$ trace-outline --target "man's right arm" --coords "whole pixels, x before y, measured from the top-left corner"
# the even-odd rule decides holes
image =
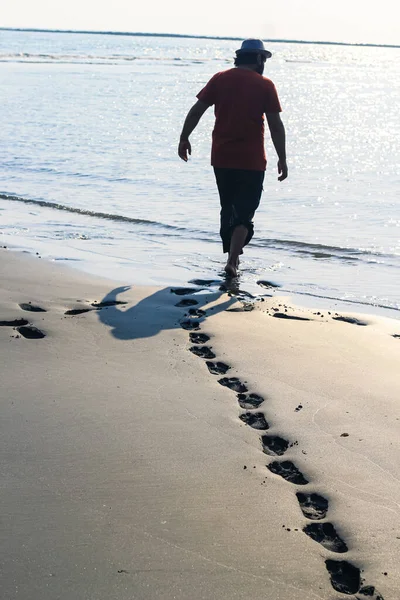
[[[282,181],[288,177],[288,170],[286,160],[286,152],[285,129],[279,112],[275,112],[273,113],[266,113],[266,117],[271,135],[271,138],[278,156],[278,171],[279,175],[278,180]]]
[[[186,117],[183,127],[179,142],[178,153],[181,159],[187,162],[188,158],[188,154],[191,155],[191,146],[189,141],[189,137],[197,125],[200,119],[204,113],[209,107],[209,105],[199,100],[192,106]]]

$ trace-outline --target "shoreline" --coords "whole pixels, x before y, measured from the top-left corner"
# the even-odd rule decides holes
[[[272,272],[270,280],[274,284],[268,288],[268,293],[275,295],[282,295],[295,305],[301,308],[326,311],[330,309],[351,314],[354,313],[388,318],[396,321],[400,320],[400,309],[395,307],[343,298],[338,298],[289,289],[285,284],[278,283]],[[5,248],[11,252],[27,254],[33,257],[39,256],[47,261],[62,264],[75,271],[108,280],[119,281],[123,280],[126,275],[122,269],[117,265],[116,269],[112,269],[108,265],[105,276],[101,264],[88,261],[84,262],[70,257],[59,258],[54,253],[48,254],[42,252],[44,247],[50,249],[52,245],[46,242],[42,249],[37,244],[28,250],[18,246],[0,245],[0,249]],[[166,282],[163,269],[154,270],[154,274],[149,275],[153,268],[148,265],[140,266],[133,264],[130,270],[135,273],[135,278],[140,286],[163,286]],[[262,284],[263,280],[270,276],[267,272],[263,277],[254,282],[241,283],[239,278],[239,286],[244,292],[248,293],[256,299],[264,295],[267,291]],[[190,280],[184,278],[178,268],[171,264],[169,270],[169,277],[168,281],[171,285],[180,286],[190,284]],[[223,259],[221,259],[221,272],[215,279],[223,283]],[[104,256],[102,260],[112,261],[112,257]],[[210,273],[206,273],[205,278],[210,277]]]
[[[284,297],[266,297],[253,304],[244,296],[229,295],[210,282],[198,282],[184,288],[124,286],[58,265],[1,249],[0,340],[3,352],[2,470],[4,474],[4,590],[8,598],[70,599],[91,593],[95,597],[150,600],[163,591],[163,600],[212,597],[296,600],[300,597],[336,600],[344,593],[360,600],[367,595],[375,600],[393,599],[400,580],[397,558],[400,536],[396,526],[400,503],[398,423],[400,419],[397,370],[400,348],[400,325],[391,319],[353,315],[352,321],[294,306]],[[46,337],[30,340],[18,327],[40,330]],[[11,322],[24,318],[26,325]]]

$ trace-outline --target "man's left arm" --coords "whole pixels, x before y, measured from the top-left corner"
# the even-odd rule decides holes
[[[279,176],[277,180],[282,181],[286,179],[288,175],[288,170],[286,158],[286,138],[284,125],[280,117],[280,112],[273,112],[271,113],[267,113],[266,116],[272,140],[274,146],[278,156],[278,172]]]
[[[277,92],[275,86],[271,80],[267,79],[265,80],[266,90],[266,96],[264,110],[274,147],[278,156],[278,180],[282,181],[286,179],[288,175],[288,170],[286,158],[286,138],[284,125],[280,117],[281,107]]]
[[[189,137],[199,122],[202,116],[209,107],[210,106],[199,99],[190,109],[186,117],[180,137],[178,152],[180,158],[186,162],[188,161],[188,154],[191,155],[191,145],[189,141]]]

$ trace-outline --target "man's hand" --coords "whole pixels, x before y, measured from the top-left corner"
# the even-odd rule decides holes
[[[188,154],[191,155],[191,145],[188,139],[183,141],[180,141],[178,149],[178,154],[180,158],[186,162],[188,161]]]
[[[288,174],[288,169],[287,164],[285,160],[279,160],[277,165],[278,167],[278,173],[279,175],[278,180],[281,181],[285,180],[287,178]]]

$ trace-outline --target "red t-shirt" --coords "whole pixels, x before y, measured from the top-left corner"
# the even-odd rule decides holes
[[[272,81],[251,70],[242,68],[233,68],[214,75],[197,96],[199,100],[209,105],[215,105],[215,125],[212,136],[211,164],[216,167],[256,170],[264,171],[266,167],[266,157],[264,143],[264,113],[282,112],[276,89]]]

